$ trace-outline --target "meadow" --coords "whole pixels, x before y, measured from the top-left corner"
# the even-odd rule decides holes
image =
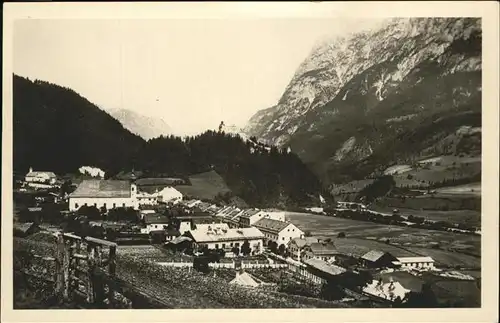
[[[340,232],[344,232],[347,238],[355,238],[355,240],[345,240],[350,244],[359,246],[365,249],[378,249],[400,253],[408,252],[418,254],[408,248],[415,247],[422,248],[426,250],[435,250],[429,248],[437,244],[442,251],[455,254],[459,257],[463,256],[457,252],[465,252],[480,257],[481,236],[459,234],[450,232],[430,230],[381,224],[305,213],[287,212],[287,219],[304,231],[310,231],[313,236],[335,239]],[[448,266],[460,265],[461,263],[450,257],[448,261]],[[391,246],[386,244],[387,239]],[[343,239],[337,239],[334,241],[340,241]],[[389,249],[393,247],[399,249]]]
[[[229,188],[224,180],[218,173],[214,171],[207,172],[193,175],[189,176],[189,180],[192,185],[179,185],[174,187],[184,195],[190,197],[204,200],[207,199],[213,200],[218,194],[225,194],[231,192],[230,188]]]

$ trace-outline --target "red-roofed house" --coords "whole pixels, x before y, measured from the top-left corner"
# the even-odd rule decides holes
[[[77,188],[74,192],[69,195],[69,210],[72,211],[78,210],[82,205],[90,206],[94,206],[98,208],[106,207],[108,209],[123,207],[131,207],[138,210],[137,188],[136,185],[128,181],[114,180],[84,180]]]

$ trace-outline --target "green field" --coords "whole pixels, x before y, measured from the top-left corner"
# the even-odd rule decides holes
[[[438,243],[442,251],[451,250],[464,251],[476,255],[480,255],[481,236],[467,235],[448,232],[380,224],[368,222],[304,213],[288,212],[287,219],[304,231],[310,231],[312,235],[327,238],[335,238],[339,232],[345,232],[347,238],[358,238],[351,242],[367,249],[381,249],[388,250],[393,247],[403,249],[412,252],[408,247],[415,247],[427,249],[431,247],[431,243]],[[461,265],[451,258],[449,265]],[[387,238],[392,246],[384,247]],[[453,254],[460,255],[457,253],[453,252]]]
[[[179,185],[174,187],[179,191],[185,196],[192,198],[213,200],[218,194],[223,194],[231,192],[231,191],[224,180],[217,172],[213,171],[202,173],[189,176],[189,180],[192,185]]]

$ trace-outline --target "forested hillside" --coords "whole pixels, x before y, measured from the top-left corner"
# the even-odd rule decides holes
[[[140,170],[144,177],[177,176],[186,177],[192,174],[213,170],[220,174],[235,196],[243,198],[248,204],[258,206],[283,206],[316,203],[320,193],[327,198],[320,182],[296,155],[283,150],[257,143],[254,139],[244,140],[238,135],[211,131],[192,137],[163,136],[146,141],[128,131],[117,121],[105,112],[72,90],[67,88],[41,81],[32,81],[14,75],[14,170],[23,173],[31,166],[36,170],[54,171],[58,174],[77,173],[80,166],[87,165],[98,167],[105,171],[107,176],[112,176],[122,171]]]

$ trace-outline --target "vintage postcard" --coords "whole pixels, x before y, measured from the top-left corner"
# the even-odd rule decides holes
[[[4,4],[4,37],[2,171],[2,321],[192,321],[345,322],[350,321],[487,322],[498,321],[498,2],[394,2],[284,3],[14,3]]]

